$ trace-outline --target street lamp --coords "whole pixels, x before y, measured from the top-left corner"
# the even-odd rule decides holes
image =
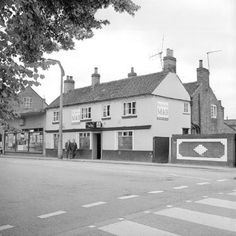
[[[62,135],[63,135],[62,131],[63,121],[63,78],[65,74],[65,73],[60,61],[59,60],[51,59],[47,59],[47,61],[58,64],[60,68],[61,72],[61,77],[60,94],[60,98],[59,115],[59,135],[58,152],[58,158],[61,159],[63,158],[63,149],[62,145],[63,141]]]

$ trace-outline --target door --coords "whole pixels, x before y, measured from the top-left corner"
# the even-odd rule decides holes
[[[101,133],[97,133],[96,136],[97,134],[97,159],[101,159]]]
[[[93,133],[93,138],[92,153],[92,158],[95,159],[101,159],[101,133]]]
[[[154,137],[153,140],[153,162],[160,163],[168,163],[169,153],[169,137]]]

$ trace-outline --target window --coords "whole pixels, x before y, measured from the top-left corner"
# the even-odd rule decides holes
[[[211,107],[211,118],[217,118],[217,106],[212,104]]]
[[[53,134],[53,137],[54,149],[58,149],[58,148],[59,134]]]
[[[81,118],[80,113],[80,109],[75,109],[77,110],[72,110],[71,113],[71,121],[72,123],[76,123],[80,122],[80,116]]]
[[[184,113],[189,113],[189,103],[185,102],[184,103]]]
[[[90,133],[79,133],[79,148],[82,149],[90,149]]]
[[[58,111],[54,111],[53,114],[53,122],[59,122],[59,112]]]
[[[189,133],[189,128],[183,128],[182,130],[182,134],[185,135]]]
[[[132,115],[136,115],[136,102],[127,102],[129,103],[124,103],[124,114],[123,112],[124,116]]]
[[[110,105],[105,105],[103,108],[103,116],[104,118],[109,117],[110,117]]]
[[[118,132],[118,149],[121,150],[132,150],[133,148],[133,132],[131,131],[126,131],[122,132]]]
[[[24,108],[26,108],[27,109],[32,108],[32,97],[24,97],[23,100],[23,104]]]
[[[91,107],[85,107],[87,108],[82,108],[82,114],[81,119],[83,120],[87,119],[91,119]]]

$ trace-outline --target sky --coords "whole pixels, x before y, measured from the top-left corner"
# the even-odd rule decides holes
[[[94,71],[94,67],[98,67],[98,71],[101,76],[100,83],[126,78],[132,66],[138,75],[142,75],[161,71],[160,57],[149,57],[162,50],[162,40],[164,35],[163,51],[165,56],[166,47],[174,50],[174,55],[177,60],[177,74],[183,83],[196,81],[196,69],[199,64],[199,60],[202,59],[204,67],[208,68],[207,57],[207,52],[218,50],[222,51],[209,54],[210,72],[210,84],[215,94],[225,108],[225,118],[232,119],[236,119],[236,0],[132,0],[141,7],[134,17],[124,13],[122,14],[116,12],[111,8],[101,10],[97,12],[97,18],[102,19],[108,19],[111,25],[105,26],[100,30],[96,30],[93,38],[82,41],[76,41],[74,50],[70,51],[62,51],[48,55],[46,57],[60,60],[65,70],[66,75],[74,76],[75,84],[75,88],[87,86],[91,85],[91,75]],[[49,70],[45,72],[45,79],[41,81],[41,86],[34,88],[46,101],[49,105],[60,93],[60,71],[57,66],[53,66]]]

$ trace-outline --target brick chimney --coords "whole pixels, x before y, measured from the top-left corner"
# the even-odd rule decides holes
[[[98,84],[100,84],[100,74],[98,73],[98,69],[96,66],[94,69],[94,72],[91,77],[92,77],[92,85],[93,87],[97,85]]]
[[[203,84],[204,87],[208,88],[209,86],[209,73],[208,69],[204,68],[203,65],[203,61],[201,60],[199,60],[199,68],[197,68],[197,80],[198,82]]]
[[[73,76],[70,76],[68,74],[66,80],[64,80],[64,93],[68,93],[69,91],[74,90],[75,85],[75,81],[73,80]]]
[[[137,73],[134,72],[134,67],[131,67],[131,72],[128,73],[128,77],[133,77],[137,76]]]
[[[176,73],[176,59],[173,55],[173,50],[168,48],[167,48],[166,52],[166,56],[163,59],[164,66],[163,67],[163,71],[167,72],[171,72]]]

